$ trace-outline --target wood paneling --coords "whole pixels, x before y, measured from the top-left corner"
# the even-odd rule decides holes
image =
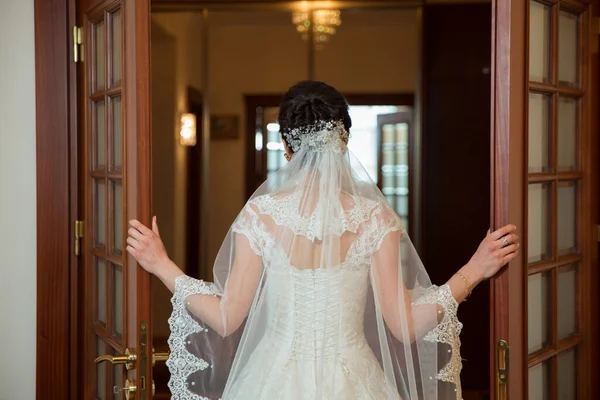
[[[71,308],[70,296],[76,285],[75,263],[72,257],[73,218],[72,213],[75,206],[72,201],[70,185],[74,176],[70,174],[69,165],[76,144],[71,142],[69,133],[73,131],[76,119],[71,118],[72,97],[74,93],[74,68],[70,62],[72,58],[68,25],[72,3],[66,0],[34,0],[35,36],[36,112],[37,207],[37,332],[36,355],[36,398],[41,399],[68,399],[76,376],[69,363],[74,359],[73,346],[76,341],[76,329],[71,324],[77,320],[76,308]]]
[[[592,112],[590,123],[590,148],[595,152],[589,159],[591,175],[590,183],[592,187],[591,194],[593,204],[591,206],[591,222],[600,227],[600,116],[598,112]],[[596,246],[596,251],[591,258],[590,262],[591,266],[590,276],[591,286],[591,297],[588,320],[591,338],[600,338],[600,321],[598,317],[600,313],[600,262],[599,257],[600,249],[600,236]],[[589,70],[591,82],[590,110],[600,110],[600,67],[598,46],[590,54],[590,66]],[[590,377],[600,377],[600,340],[591,340],[589,357],[591,361]],[[600,17],[600,1],[596,0],[593,4],[590,17],[598,21]],[[600,383],[596,380],[592,383],[591,398],[600,398]],[[593,32],[590,40],[597,46],[600,39],[597,32]],[[591,234],[593,239],[594,230]]]

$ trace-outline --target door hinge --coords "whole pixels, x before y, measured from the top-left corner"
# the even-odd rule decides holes
[[[75,63],[83,62],[83,33],[81,27],[73,26],[73,55]]]
[[[74,252],[76,256],[80,256],[81,252],[81,239],[83,238],[84,234],[84,222],[79,220],[77,220],[76,222],[75,220],[74,239],[75,239],[74,246]]]

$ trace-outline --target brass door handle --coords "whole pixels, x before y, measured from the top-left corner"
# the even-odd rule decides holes
[[[169,352],[161,353],[155,353],[153,348],[152,365],[154,366],[157,361],[162,361],[160,362],[167,361],[170,354]]]
[[[126,349],[124,355],[113,356],[111,355],[104,355],[97,357],[94,361],[96,364],[107,361],[114,365],[124,364],[127,370],[135,368],[135,364],[137,360],[137,356],[128,349]]]
[[[123,392],[124,392],[126,400],[131,400],[135,398],[134,394],[137,390],[137,386],[133,384],[133,382],[128,379],[126,379],[124,387],[120,388],[118,386],[114,386],[113,389],[113,393],[116,394]]]

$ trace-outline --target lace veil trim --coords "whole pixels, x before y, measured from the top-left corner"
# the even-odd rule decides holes
[[[426,334],[422,339],[434,343],[443,343],[449,345],[450,359],[442,369],[436,374],[436,379],[453,384],[457,393],[457,399],[462,399],[462,391],[460,379],[460,375],[462,368],[462,360],[460,354],[460,335],[463,325],[458,319],[457,315],[458,305],[451,291],[450,286],[446,284],[440,287],[433,285],[424,290],[422,287],[416,287],[413,291],[415,297],[419,297],[412,305],[438,304],[443,308],[443,317],[436,327]]]
[[[172,394],[172,400],[211,400],[208,398],[199,396],[188,389],[189,384],[194,385],[194,382],[188,383],[188,378],[199,371],[214,367],[203,359],[197,357],[187,350],[186,346],[189,337],[194,334],[209,331],[192,318],[186,307],[186,298],[196,294],[216,296],[217,291],[214,285],[183,275],[175,278],[175,289],[172,299],[173,311],[168,321],[171,332],[168,342],[171,352],[166,363],[171,374],[168,386]]]

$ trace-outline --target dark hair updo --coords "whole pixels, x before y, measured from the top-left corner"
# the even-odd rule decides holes
[[[333,87],[322,82],[316,81],[303,81],[292,86],[284,96],[279,111],[278,119],[281,134],[287,133],[294,129],[316,124],[320,122],[342,121],[345,129],[349,132],[352,125],[347,102],[343,95]]]

